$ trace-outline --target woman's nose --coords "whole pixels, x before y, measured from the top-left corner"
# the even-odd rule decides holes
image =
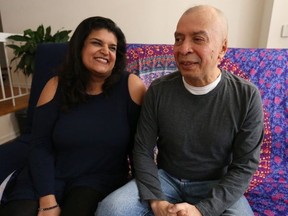
[[[101,53],[105,54],[109,54],[109,47],[105,45],[103,45],[101,49]]]

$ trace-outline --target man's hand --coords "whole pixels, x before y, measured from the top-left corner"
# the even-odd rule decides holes
[[[193,205],[186,203],[178,203],[173,205],[171,204],[168,208],[168,212],[172,215],[176,214],[178,216],[202,216],[202,215],[198,209]]]
[[[155,216],[177,216],[177,212],[170,212],[167,210],[171,209],[175,205],[168,202],[169,201],[159,200],[152,200],[151,202],[150,200],[150,205]]]

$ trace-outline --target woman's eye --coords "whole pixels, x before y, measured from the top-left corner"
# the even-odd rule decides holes
[[[101,46],[101,43],[98,41],[93,41],[92,44],[97,46]]]
[[[110,47],[110,50],[114,52],[118,49],[117,48],[113,46],[114,47]]]

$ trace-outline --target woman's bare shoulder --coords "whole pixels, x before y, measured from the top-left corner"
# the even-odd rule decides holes
[[[39,106],[43,105],[47,103],[53,99],[56,93],[58,85],[58,76],[54,76],[47,82],[42,91],[40,95],[39,99],[37,103],[37,106]]]
[[[147,89],[143,82],[138,76],[134,74],[130,74],[129,76],[128,83],[129,92],[132,99],[136,104],[141,105],[143,101],[143,99]]]

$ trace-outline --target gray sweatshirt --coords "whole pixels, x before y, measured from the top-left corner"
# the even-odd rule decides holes
[[[253,174],[258,167],[261,143],[263,138],[263,114],[261,98],[256,86],[245,80],[226,71],[222,71],[221,81],[213,90],[204,95],[194,95],[185,89],[180,72],[176,72],[162,77],[154,81],[149,88],[144,101],[135,138],[134,155],[134,161],[137,184],[140,191],[140,195],[143,200],[149,200],[154,199],[167,200],[161,189],[157,173],[159,168],[164,170],[174,177],[195,181],[220,180],[218,185],[214,187],[210,196],[195,205],[204,216],[219,215],[241,197],[248,187]],[[154,162],[154,146],[158,146],[157,166]]]

